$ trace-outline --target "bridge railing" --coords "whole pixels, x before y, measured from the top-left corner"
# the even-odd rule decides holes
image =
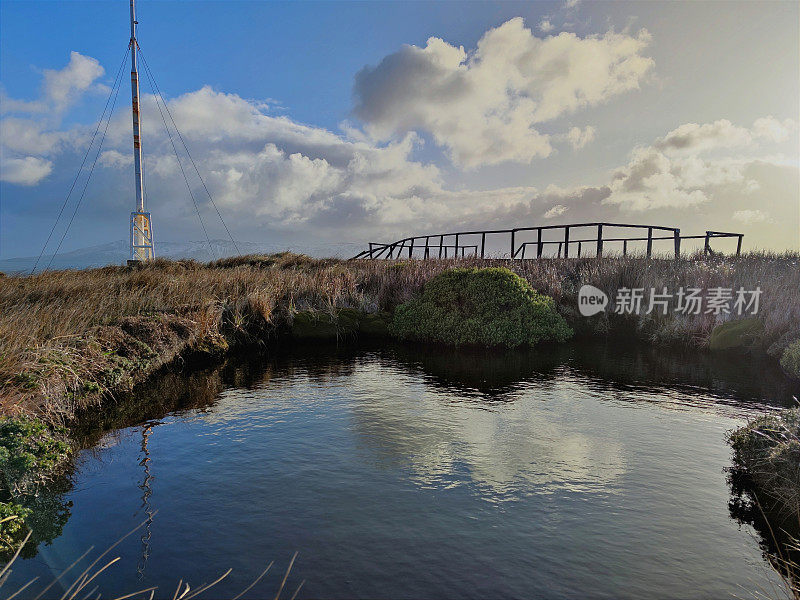
[[[743,234],[730,232],[706,231],[704,235],[681,235],[679,228],[651,225],[626,224],[601,222],[561,225],[553,225],[492,230],[466,231],[409,237],[389,243],[370,242],[368,248],[356,255],[352,259],[375,259],[414,258],[415,252],[423,259],[434,258],[478,257],[486,258],[487,236],[507,236],[506,244],[509,251],[505,257],[512,259],[542,258],[546,247],[557,245],[557,257],[570,257],[571,249],[576,249],[578,258],[582,256],[586,244],[592,244],[596,256],[602,256],[606,243],[622,243],[622,255],[628,255],[628,242],[646,242],[646,257],[652,257],[654,242],[670,240],[675,257],[680,257],[682,240],[704,240],[703,248],[704,254],[712,253],[711,240],[720,238],[737,239],[736,256],[741,253]],[[569,233],[588,228],[596,229],[596,237],[571,238]],[[610,237],[604,237],[604,227],[631,231],[631,235],[622,237],[618,234]],[[536,241],[520,241],[519,234],[535,232]],[[464,237],[481,235],[479,243],[463,243]],[[545,239],[544,235],[554,233],[558,239]],[[646,236],[635,234],[646,231]],[[527,247],[533,247],[529,255]]]

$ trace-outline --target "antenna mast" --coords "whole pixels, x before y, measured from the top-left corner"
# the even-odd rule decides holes
[[[129,265],[151,260],[155,257],[150,213],[145,211],[143,189],[142,154],[140,130],[139,87],[137,62],[138,46],[136,38],[136,22],[134,0],[130,0],[130,22],[131,32],[130,43],[132,62],[131,78],[133,142],[136,200],[136,211],[131,213],[130,222],[130,254]]]

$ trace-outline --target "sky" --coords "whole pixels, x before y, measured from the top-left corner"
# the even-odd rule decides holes
[[[341,243],[360,244],[463,229],[516,227],[597,221],[667,225],[693,235],[709,229],[745,233],[744,249],[800,250],[800,40],[800,4],[793,2],[437,2],[175,2],[137,1],[138,37],[142,53],[212,197],[235,239],[287,246],[314,246],[335,253]],[[89,156],[47,248],[50,253],[64,234],[62,252],[128,238],[129,213],[135,207],[131,133],[129,63],[122,68],[118,95],[113,86],[130,38],[127,1],[49,2],[2,0],[0,7],[0,257],[37,255],[46,241],[85,155]],[[202,219],[212,239],[227,235],[184,151],[177,161],[146,72],[141,71],[147,209],[152,211],[156,241],[202,240],[202,226],[180,170],[184,168]],[[90,142],[108,98],[115,108],[98,153],[105,122]],[[96,155],[97,160],[82,202],[77,203]]]

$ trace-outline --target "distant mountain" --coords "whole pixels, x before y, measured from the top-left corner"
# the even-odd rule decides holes
[[[58,255],[52,260],[51,269],[83,269],[115,264],[124,264],[129,255],[129,242],[124,239],[109,243],[63,253]],[[208,243],[199,241],[179,242],[156,242],[156,256],[174,259],[194,259],[200,261],[208,261],[237,255],[237,251],[229,240],[212,240],[210,249]],[[288,250],[317,257],[332,256],[347,258],[357,253],[362,247],[358,244],[343,244],[324,246],[291,246],[237,241],[238,254],[272,253]],[[0,271],[7,273],[28,273],[36,262],[36,256],[0,259]],[[50,261],[52,255],[45,255],[39,262],[37,272],[44,269]]]

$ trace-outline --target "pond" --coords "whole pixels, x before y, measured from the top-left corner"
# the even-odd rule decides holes
[[[732,518],[725,470],[731,459],[724,435],[751,415],[792,401],[793,390],[774,367],[732,357],[707,357],[611,341],[514,352],[465,351],[398,345],[352,348],[283,348],[270,352],[278,358],[253,357],[187,376],[170,375],[139,391],[135,421],[104,435],[80,455],[68,483],[56,483],[39,519],[54,515],[53,534],[14,566],[12,585],[37,576],[49,581],[91,546],[102,551],[144,521],[144,525],[111,551],[122,559],[96,580],[106,597],[156,585],[170,598],[181,578],[196,587],[233,567],[233,572],[205,597],[233,596],[247,586],[272,559],[276,565],[245,597],[273,597],[294,551],[299,552],[286,584],[286,598],[305,580],[298,597],[347,598],[631,598],[748,597],[778,581],[764,560],[756,531]]]

